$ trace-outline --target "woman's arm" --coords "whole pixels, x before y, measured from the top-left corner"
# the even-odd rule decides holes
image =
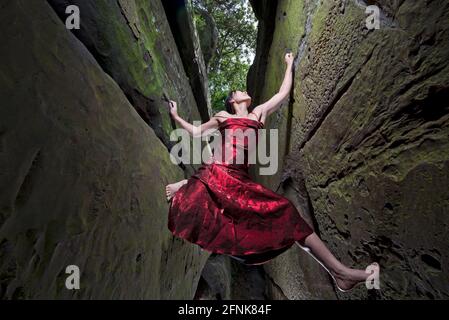
[[[270,99],[264,103],[254,108],[253,112],[257,113],[258,112],[263,115],[264,113],[266,118],[268,116],[272,113],[278,110],[280,106],[289,95],[292,87],[293,79],[293,63],[294,59],[292,53],[288,53],[285,55],[286,69],[283,81],[281,86],[278,92]]]
[[[179,116],[177,112],[177,102],[170,100],[170,107],[169,111],[172,117],[183,129],[187,130],[189,134],[193,137],[199,137],[204,136],[210,134],[213,129],[217,129],[219,123],[216,117],[214,116],[207,122],[200,125],[201,126],[196,126],[186,121]]]

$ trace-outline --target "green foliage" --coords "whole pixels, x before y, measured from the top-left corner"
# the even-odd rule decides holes
[[[211,60],[208,71],[213,113],[224,109],[224,101],[230,89],[241,90],[246,90],[246,79],[248,71],[254,57],[256,48],[257,28],[257,20],[253,12],[250,4],[248,0],[193,0],[192,3],[196,12],[194,19],[197,27],[200,32],[206,27],[204,19],[197,13],[201,10],[206,10],[215,21],[219,34],[217,49]]]

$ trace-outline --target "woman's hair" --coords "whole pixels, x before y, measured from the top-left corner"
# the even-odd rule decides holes
[[[235,111],[232,105],[231,101],[233,97],[233,95],[236,90],[231,90],[226,98],[225,102],[225,106],[226,110],[229,114],[234,114],[235,112]]]

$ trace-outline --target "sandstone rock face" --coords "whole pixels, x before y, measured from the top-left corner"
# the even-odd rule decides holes
[[[253,63],[249,70],[247,78],[247,84],[248,92],[250,92],[254,102],[260,101],[263,89],[264,89],[264,81],[269,55],[269,51],[272,43],[275,24],[275,18],[277,6],[277,0],[250,0],[251,5],[258,21],[257,48],[255,58]]]
[[[198,27],[198,37],[199,35],[201,49],[204,57],[204,61],[206,65],[206,69],[208,69],[210,65],[211,59],[215,56],[218,44],[219,32],[215,21],[212,15],[208,11],[198,7],[195,9],[205,22],[204,26]]]
[[[266,291],[268,290],[266,283],[266,274],[262,266],[247,266],[236,260],[224,255],[212,254],[205,265],[200,278],[194,300],[261,300],[271,299],[274,295]]]
[[[209,258],[202,271],[195,296],[194,300],[226,300],[233,299],[231,289],[231,285],[233,282],[231,260],[228,256],[212,254]]]
[[[189,76],[189,82],[198,105],[202,120],[207,121],[212,113],[211,108],[210,96],[208,88],[207,71],[206,64],[202,50],[199,36],[193,18],[193,7],[190,0],[174,0],[170,1],[161,1],[167,14],[168,21],[182,58],[184,68]]]
[[[62,0],[34,1],[17,0],[1,3],[0,25],[2,31],[0,88],[0,298],[11,299],[190,299],[194,298],[313,299],[443,299],[449,297],[448,269],[449,181],[449,3],[445,1],[368,1],[380,9],[380,29],[367,29],[364,0],[272,0],[251,1],[260,22],[257,56],[248,78],[248,87],[257,104],[269,98],[278,90],[284,74],[283,57],[288,48],[296,53],[294,89],[289,100],[266,124],[266,128],[279,128],[279,153],[281,168],[275,176],[260,176],[257,180],[289,198],[339,259],[347,265],[362,268],[373,260],[381,263],[380,290],[358,289],[346,295],[335,291],[328,274],[296,246],[264,266],[265,276],[256,268],[245,269],[223,256],[212,258],[202,274],[206,290],[195,292],[209,253],[171,235],[167,227],[167,207],[164,186],[191,174],[169,161],[169,135],[174,126],[167,113],[163,95],[179,102],[179,113],[188,121],[208,119],[209,109],[205,67],[188,0],[164,2],[158,0],[72,1]],[[64,27],[66,5],[77,4],[81,11],[81,29],[71,32]],[[66,288],[67,266],[78,266],[80,273],[80,290]],[[177,20],[178,4],[184,8]],[[246,284],[245,291],[236,286]]]
[[[81,18],[80,30],[73,30],[75,34],[94,56],[103,69],[115,80],[142,118],[152,127],[156,134],[169,149],[176,142],[170,141],[170,133],[173,128],[173,124],[167,111],[167,104],[163,97],[165,93],[170,99],[178,102],[179,114],[188,121],[200,120],[199,113],[208,114],[207,104],[202,100],[197,104],[188,77],[197,78],[194,73],[186,75],[183,65],[183,60],[180,56],[163,7],[161,1],[109,0],[88,1],[80,0],[50,0],[49,2],[64,22],[67,17],[66,11],[67,5],[76,5],[80,8]],[[205,108],[200,113],[197,105]]]
[[[449,211],[449,69],[449,3],[445,1],[369,1],[380,9],[380,29],[367,29],[364,1],[303,1],[279,0],[275,20],[276,24],[267,64],[261,100],[267,99],[278,90],[284,73],[281,63],[285,49],[292,48],[297,55],[293,92],[290,100],[269,122],[269,127],[280,129],[280,153],[283,158],[283,169],[278,175],[270,177],[263,176],[258,180],[273,188],[284,185],[295,186],[297,193],[310,206],[299,205],[303,212],[316,222],[317,230],[336,256],[349,266],[363,268],[372,261],[378,261],[381,267],[380,290],[358,289],[349,294],[338,294],[339,298],[422,299],[441,299],[449,297],[448,241]],[[291,288],[282,278],[272,278],[285,296],[303,297],[311,293],[307,285]],[[282,266],[266,267],[270,274],[277,274]],[[303,280],[313,286],[314,273]]]
[[[100,66],[83,44],[66,29],[47,1],[32,1],[19,0],[5,2],[0,13],[0,26],[2,33],[0,84],[0,242],[0,298],[111,299],[189,299],[193,298],[202,268],[209,255],[198,248],[172,236],[167,227],[167,207],[164,185],[183,178],[183,171],[170,161],[166,147],[151,128],[142,119],[129,102],[121,88]],[[70,265],[78,266],[80,271],[80,290],[66,289],[66,268]],[[173,74],[164,74],[164,78],[176,81]]]

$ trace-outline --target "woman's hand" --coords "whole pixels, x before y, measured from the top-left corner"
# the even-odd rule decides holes
[[[285,57],[285,61],[287,65],[292,65],[294,60],[294,57],[292,53],[290,52],[286,54]]]
[[[177,103],[175,101],[171,100],[169,100],[169,112],[172,117],[175,118],[178,116],[177,109]]]
[[[290,94],[292,86],[293,80],[293,66],[294,58],[293,53],[289,52],[285,54],[285,60],[287,67],[285,72],[284,79],[278,93],[277,92],[274,96],[264,103],[256,107],[253,111],[260,108],[263,115],[264,113],[267,118],[271,114],[279,109],[283,102],[287,99]]]

